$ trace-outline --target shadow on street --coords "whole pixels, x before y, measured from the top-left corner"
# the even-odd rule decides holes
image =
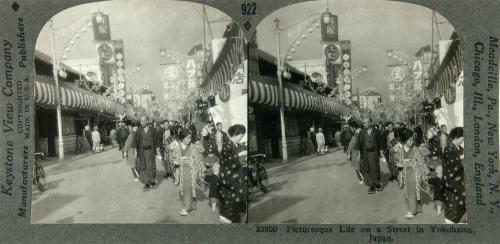
[[[35,223],[54,212],[60,209],[66,205],[76,200],[81,197],[80,195],[60,194],[53,194],[42,200],[32,205],[31,223]],[[41,210],[36,212],[36,209]]]
[[[259,204],[258,206],[258,210],[251,206],[249,209],[249,217],[252,223],[264,223],[268,219],[281,212],[306,199],[306,197],[302,197],[280,196],[273,196],[272,198],[266,201]]]
[[[88,168],[95,167],[103,166],[107,164],[111,164],[124,163],[123,159],[119,158],[118,160],[106,162],[94,162],[90,163],[84,162],[86,163],[79,164],[75,161],[71,162],[66,162],[58,165],[46,170],[46,175],[55,175],[64,173],[72,171],[80,170]]]

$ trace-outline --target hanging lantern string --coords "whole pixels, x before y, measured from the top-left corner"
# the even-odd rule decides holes
[[[77,44],[75,40],[79,40],[81,36],[80,32],[80,30],[82,34],[86,32],[87,30],[87,28],[85,28],[85,25],[88,25],[90,28],[92,25],[92,19],[84,21],[82,24],[81,23],[78,27],[76,31],[71,34],[71,37],[64,49],[61,51],[61,55],[59,56],[59,60],[64,60],[67,58],[64,52],[69,53],[71,52],[71,46],[75,46]],[[87,15],[83,15],[86,17],[88,17],[88,13]]]
[[[298,34],[289,47],[284,56],[283,63],[287,62],[286,61],[286,60],[291,61],[292,57],[290,54],[290,52],[294,52],[295,50],[295,46],[300,46],[300,38],[304,39],[307,37],[306,32],[307,31],[312,32],[313,28],[310,27],[316,24],[318,28],[319,26],[319,22],[315,21],[313,21],[308,25]],[[311,15],[303,19],[309,18],[315,15],[318,15],[318,13]],[[279,29],[281,30],[285,30],[290,28],[283,28],[285,29]]]

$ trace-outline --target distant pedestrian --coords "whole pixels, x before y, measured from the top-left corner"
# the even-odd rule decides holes
[[[92,139],[92,145],[93,145],[92,149],[93,153],[99,153],[100,151],[100,140],[101,142],[99,131],[97,126],[95,126],[93,131],[91,135]]]
[[[341,145],[342,145],[341,142],[341,130],[337,130],[335,133],[334,140],[335,140],[335,144],[336,144],[339,149]]]
[[[127,128],[123,122],[121,122],[117,131],[117,141],[119,145],[119,150],[120,150],[122,154],[122,158],[125,158],[125,152],[123,151],[123,147],[127,138],[128,138],[129,132],[128,128]]]
[[[114,146],[116,142],[116,132],[115,128],[112,128],[109,133],[109,136],[112,148],[114,148]]]
[[[354,133],[351,127],[347,124],[346,124],[341,134],[341,142],[345,153],[347,154],[347,151],[349,143],[351,139],[354,134]]]
[[[134,177],[135,182],[139,180],[139,174],[137,170],[137,151],[135,147],[133,145],[135,134],[139,126],[137,122],[135,122],[132,127],[131,131],[124,145],[124,149],[123,149],[126,155],[127,161],[127,165],[131,168],[133,177]]]
[[[83,133],[83,137],[87,140],[89,147],[88,145],[89,150],[93,150],[92,135],[91,136],[92,132],[90,128],[90,126],[88,123],[84,128]]]
[[[309,147],[308,145],[309,151],[308,149],[309,153],[310,154],[317,151],[317,146],[316,135],[314,127],[311,127],[308,133],[308,141]]]
[[[361,172],[359,158],[359,152],[360,151],[355,148],[361,128],[356,128],[355,131],[355,135],[352,137],[350,142],[348,148],[347,152],[349,156],[347,157],[351,160],[351,165],[355,170],[356,175],[358,180],[360,184],[364,184],[364,178]]]
[[[317,154],[320,155],[325,154],[325,139],[322,128],[319,128],[318,131],[317,135],[316,133],[317,150]]]

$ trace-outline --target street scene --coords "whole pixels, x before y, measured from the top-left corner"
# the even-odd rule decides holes
[[[256,65],[249,67],[248,141],[249,161],[256,161],[258,170],[249,183],[249,208],[248,217],[250,223],[354,223],[358,224],[397,223],[425,224],[430,223],[465,223],[467,218],[465,203],[463,125],[463,63],[461,43],[452,25],[442,16],[432,10],[411,4],[386,1],[323,0],[287,6],[267,16],[259,25],[255,36],[250,43],[249,57]]]
[[[184,223],[225,224],[246,222],[247,213],[245,164],[247,152],[247,112],[243,108],[247,108],[247,43],[242,30],[225,14],[209,6],[181,1],[148,1],[125,0],[90,3],[67,9],[52,17],[42,30],[37,40],[35,56],[35,149],[33,175],[32,223]]]

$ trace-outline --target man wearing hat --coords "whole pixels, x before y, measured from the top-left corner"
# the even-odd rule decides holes
[[[380,163],[379,159],[383,152],[381,145],[381,139],[382,137],[379,130],[372,124],[372,118],[365,118],[363,121],[364,127],[360,133],[358,139],[356,147],[355,145],[355,150],[359,150],[360,153],[358,157],[365,180],[366,184],[369,186],[368,193],[371,194],[375,193],[376,191],[380,191],[382,187],[380,181],[381,180]]]
[[[141,127],[137,129],[133,144],[136,148],[137,152],[137,162],[141,181],[144,185],[143,190],[148,191],[151,187],[154,188],[158,185],[157,184],[155,179],[156,175],[156,163],[155,154],[159,154],[159,147],[156,143],[155,136],[155,131],[153,127],[148,123],[148,119],[146,116],[142,116],[140,120]]]

